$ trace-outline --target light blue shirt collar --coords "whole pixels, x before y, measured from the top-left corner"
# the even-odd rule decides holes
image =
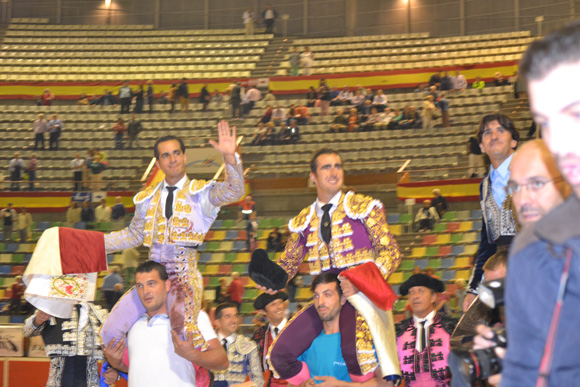
[[[513,157],[513,152],[496,170],[492,165],[490,168],[490,178],[492,193],[493,198],[500,209],[506,197],[505,188],[507,184],[510,177],[510,169],[511,161]]]

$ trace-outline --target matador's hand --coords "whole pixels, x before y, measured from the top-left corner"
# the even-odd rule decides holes
[[[231,131],[228,122],[223,120],[218,123],[218,142],[211,140],[209,141],[216,151],[223,155],[226,162],[230,164],[235,164],[235,153],[237,148],[236,139],[236,127],[234,126]]]

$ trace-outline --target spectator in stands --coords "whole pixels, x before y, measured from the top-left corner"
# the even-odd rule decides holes
[[[93,222],[95,221],[95,217],[94,210],[88,200],[86,200],[82,202],[81,216],[81,221],[84,222]]]
[[[266,9],[263,11],[262,15],[262,19],[266,27],[266,29],[265,33],[268,34],[273,34],[274,25],[275,21],[278,17],[278,15],[271,5],[268,5]]]
[[[448,91],[453,89],[453,83],[448,71],[445,71],[443,76],[440,79],[440,90],[443,91]]]
[[[508,81],[501,72],[496,72],[494,75],[494,86],[501,86],[508,85]]]
[[[256,238],[258,231],[257,213],[254,211],[250,213],[246,220],[246,233],[247,237],[246,244],[246,251],[251,252],[256,248],[252,244],[252,237]]]
[[[468,163],[469,169],[468,169],[466,177],[472,178],[483,177],[485,173],[484,163],[481,149],[478,140],[474,137],[470,137],[467,143]]]
[[[343,109],[339,108],[336,112],[336,115],[330,127],[330,132],[335,133],[341,132],[345,132],[348,124],[348,121],[347,117],[345,117],[343,113]]]
[[[35,153],[32,153],[24,170],[28,176],[29,185],[29,189],[30,191],[34,191],[35,187],[35,183],[37,175],[36,175],[38,168],[38,161],[37,157]]]
[[[384,95],[382,90],[379,89],[377,92],[377,95],[375,95],[372,102],[372,106],[376,108],[378,112],[383,113],[387,105],[387,99],[386,95]]]
[[[517,70],[514,75],[514,90],[515,98],[517,99],[522,98],[526,98],[527,94],[527,84],[523,78],[519,76]]]
[[[283,122],[285,121],[286,117],[286,111],[285,109],[280,107],[280,105],[277,105],[275,109],[273,110],[271,118],[271,119],[277,127],[278,126]]]
[[[90,104],[90,100],[85,93],[82,93],[80,97],[77,101],[77,105],[83,106],[87,106]]]
[[[421,83],[420,85],[419,83],[414,91],[414,93],[420,93],[418,94],[428,93],[429,91],[429,84],[427,83]]]
[[[200,92],[200,99],[199,103],[202,104],[202,111],[206,111],[209,104],[211,100],[211,95],[208,89],[208,85],[209,84],[205,83],[202,88]]]
[[[380,117],[380,121],[374,126],[380,129],[391,129],[391,123],[394,127],[395,123],[393,121],[393,120],[396,116],[396,114],[391,110],[392,109],[387,107],[384,114]]]
[[[242,91],[240,82],[236,82],[234,87],[232,88],[230,97],[230,101],[232,108],[232,117],[236,119],[240,118],[241,114],[240,109]]]
[[[177,87],[175,83],[173,83],[170,88],[167,95],[167,100],[170,106],[169,114],[173,113],[175,106],[176,99],[178,98],[177,91]]]
[[[363,131],[373,131],[379,125],[380,125],[382,118],[382,114],[378,113],[377,108],[373,107],[371,110],[371,114],[367,119],[366,121],[360,123],[360,130]],[[356,108],[352,108],[351,111],[356,110]]]
[[[223,303],[228,302],[228,297],[227,288],[228,290],[227,282],[226,278],[222,277],[218,279],[219,285],[217,285],[215,289],[215,293],[214,304],[218,305]]]
[[[387,129],[392,130],[399,129],[400,127],[401,122],[403,119],[403,112],[399,109],[395,109],[393,114],[394,114],[388,126],[387,125]]]
[[[437,189],[433,189],[432,194],[433,192],[434,197],[431,203],[431,206],[435,208],[439,216],[439,218],[442,218],[444,214],[447,210],[448,208],[448,204],[446,199],[441,195],[440,190],[441,189],[435,188]]]
[[[436,73],[431,76],[429,82],[429,86],[434,86],[438,87],[440,86],[441,76],[442,72],[439,69]]]
[[[263,145],[266,138],[266,131],[267,131],[263,123],[259,122],[256,131],[250,145]]]
[[[116,123],[113,127],[112,129],[115,134],[114,140],[115,142],[115,150],[123,150],[124,146],[123,140],[123,136],[125,132],[126,129],[123,118],[118,118],[117,122]]]
[[[253,11],[252,8],[246,8],[242,15],[242,18],[245,30],[245,34],[248,36],[254,35],[254,28],[255,16]]]
[[[143,84],[139,84],[137,90],[134,94],[135,100],[135,104],[133,112],[138,114],[142,114],[143,112],[144,101],[145,97],[145,93],[144,89]]]
[[[476,136],[479,142],[480,148],[489,158],[491,164],[489,173],[482,181],[480,185],[480,201],[483,213],[481,239],[476,256],[473,272],[470,278],[468,293],[464,301],[463,310],[466,310],[477,295],[477,289],[483,273],[483,266],[489,257],[497,251],[498,247],[505,248],[509,246],[517,231],[517,223],[514,217],[511,198],[506,194],[505,188],[510,176],[510,166],[513,154],[519,142],[519,133],[512,120],[508,116],[498,113],[485,115],[481,120]]]
[[[308,46],[304,46],[304,51],[300,56],[300,61],[302,68],[302,75],[303,75],[307,76],[311,74],[311,67],[313,66],[314,62],[314,55],[310,50]]]
[[[460,73],[460,70],[456,70],[455,75],[452,80],[453,88],[456,91],[464,91],[467,87],[468,85],[465,76]]]
[[[301,59],[300,58],[300,54],[298,51],[297,46],[293,46],[292,51],[289,58],[290,68],[290,75],[292,76],[296,76],[299,74],[300,68]]]
[[[112,206],[111,219],[114,221],[124,221],[124,219],[126,215],[126,211],[125,207],[122,203],[122,198],[118,195],[115,199],[115,203],[113,207]]]
[[[359,115],[357,109],[355,108],[351,108],[349,112],[348,123],[348,131],[350,132],[354,132],[358,131],[360,126],[361,120],[359,119]],[[367,121],[370,116],[370,114],[368,118],[367,116]]]
[[[291,104],[286,113],[286,124],[287,126],[290,125],[291,120],[294,119],[296,108],[295,104]]]
[[[258,102],[261,98],[261,93],[254,84],[250,86],[246,93],[246,98],[247,104],[246,102],[245,108],[244,115],[247,115],[254,107],[257,101]]]
[[[189,92],[188,88],[187,79],[184,77],[179,85],[177,91],[177,93],[180,98],[181,112],[185,112],[189,111]]]
[[[485,82],[480,79],[482,78],[478,76],[474,82],[472,84],[472,88],[475,89],[481,89],[485,88]]]
[[[283,144],[293,144],[297,143],[301,139],[299,127],[297,125],[296,120],[292,120],[290,124],[287,128],[285,128],[284,132],[280,134],[281,139],[279,140]]]
[[[127,114],[130,112],[131,102],[133,96],[133,92],[129,85],[129,81],[125,81],[119,91],[118,98],[120,102],[121,108],[121,114]]]
[[[18,182],[22,180],[22,173],[24,169],[24,162],[19,153],[17,152],[13,154],[13,159],[11,159],[8,166],[8,170],[10,173],[10,178],[12,182],[11,185],[11,191],[19,191],[20,189]]]
[[[45,117],[42,113],[37,115],[38,119],[34,121],[33,126],[33,131],[35,135],[35,139],[34,150],[37,150],[40,143],[40,149],[44,149],[44,141],[45,143],[44,133],[48,132],[49,130],[48,122],[45,119]]]
[[[282,246],[282,235],[279,231],[278,227],[274,227],[274,229],[269,233],[267,241],[267,252],[278,252],[283,251]]]
[[[20,314],[22,307],[22,303],[21,299],[25,292],[26,288],[22,281],[22,277],[23,276],[19,275],[15,277],[15,282],[10,286],[11,292],[9,311],[12,314]]]
[[[428,199],[423,202],[423,207],[420,209],[418,211],[415,218],[415,222],[417,225],[418,231],[428,231],[433,230],[435,222],[439,221],[440,218],[435,208],[431,204],[431,200]]]
[[[276,145],[278,142],[278,136],[276,132],[274,123],[271,121],[266,124],[266,133],[264,143],[264,145]]]
[[[66,215],[66,223],[70,225],[70,227],[79,222],[81,222],[81,215],[82,209],[79,207],[77,202],[73,201],[72,200],[71,204],[67,210]]]
[[[49,150],[58,150],[59,138],[63,129],[63,121],[58,118],[57,114],[53,114],[52,119],[48,122],[49,142]]]
[[[55,97],[53,93],[47,88],[48,89],[45,89],[43,94],[40,96],[39,105],[44,106],[51,106]]]
[[[101,290],[105,298],[106,302],[107,310],[111,311],[115,303],[113,299],[114,294],[115,290],[115,285],[120,284],[123,286],[124,282],[120,274],[119,266],[114,266],[110,271],[110,273],[104,278]]]
[[[340,103],[340,105],[350,105],[353,97],[353,94],[349,89],[347,85],[346,84],[340,92],[339,91],[338,99]]]
[[[267,124],[271,120],[273,112],[271,105],[267,105],[264,113],[259,119],[257,123]]]
[[[90,171],[90,175],[91,187],[92,191],[101,191],[101,184],[103,172],[106,168],[105,164],[101,160],[101,155],[96,155],[93,160],[88,167]]]
[[[242,298],[244,290],[243,284],[239,278],[240,276],[238,272],[232,272],[231,276],[232,280],[227,290],[229,301],[237,305],[238,312],[242,302]]]
[[[313,107],[316,105],[318,98],[318,94],[313,86],[310,86],[309,90],[306,95],[307,105],[307,107]]]
[[[3,231],[3,241],[13,241],[12,234],[14,226],[17,221],[17,214],[15,210],[12,206],[12,203],[9,202],[6,208],[2,209],[0,213],[2,219]]]
[[[433,128],[433,124],[432,122],[434,113],[436,109],[435,103],[434,105],[433,100],[433,95],[427,95],[424,100],[422,112],[422,117],[423,123],[422,128],[429,130]]]
[[[129,141],[128,146],[129,149],[132,149],[132,145],[134,141],[137,148],[138,146],[139,148],[138,139],[138,135],[143,129],[143,127],[141,121],[135,119],[135,113],[131,113],[131,118],[127,125],[127,133]]]
[[[422,122],[420,118],[418,112],[417,114],[416,107],[413,105],[410,106],[409,114],[411,118],[411,121],[414,121],[414,128],[421,128],[422,126]]]
[[[363,105],[366,99],[365,97],[360,90],[356,90],[355,94],[351,100],[352,106],[353,104],[356,109],[360,112]]]
[[[342,105],[340,99],[340,93],[336,87],[331,87],[330,90],[330,106],[337,106]]]
[[[430,85],[429,90],[427,95],[431,95],[433,98],[433,102],[437,108],[439,99],[439,94],[438,90],[436,86],[431,86]]]
[[[81,158],[80,153],[77,152],[74,159],[70,162],[70,168],[73,172],[74,191],[82,191],[83,169],[86,161]]]
[[[449,113],[450,105],[446,92],[441,92],[440,96],[442,97],[439,99],[438,106],[441,112],[442,126],[442,127],[447,128],[451,127]]]
[[[310,117],[307,106],[300,104],[299,103],[294,112],[294,116],[293,117],[299,125],[307,125],[309,121]]]
[[[102,223],[103,222],[109,222],[111,221],[111,217],[112,211],[110,207],[106,205],[106,200],[101,198],[99,206],[98,205],[95,209],[95,216],[96,222]]]
[[[112,92],[106,89],[104,93],[101,97],[97,98],[95,102],[91,102],[92,105],[99,105],[104,106],[117,105],[121,102],[112,94]],[[127,109],[131,108],[130,107],[130,102],[131,96],[129,100],[129,106]],[[127,86],[129,91],[132,93],[131,89]]]
[[[366,99],[361,109],[360,110],[361,117],[361,121],[366,121],[368,118],[372,113],[372,104],[371,100],[367,99]]]
[[[151,80],[147,81],[148,88],[147,86],[146,96],[147,102],[149,106],[149,113],[153,113],[153,108],[155,97],[153,85],[153,82],[154,81]]]
[[[321,116],[325,116],[329,115],[329,110],[331,97],[330,90],[326,83],[326,82],[324,78],[320,80],[320,83],[318,89],[319,98],[320,102],[321,113],[320,114]]]
[[[276,101],[276,97],[272,92],[272,90],[268,89],[267,89],[266,93],[263,99],[261,99],[265,102],[274,102]]]
[[[371,101],[372,104],[372,102],[375,94],[371,88],[367,88],[366,90],[365,99]]]
[[[224,98],[222,94],[218,91],[220,90],[215,89],[214,92],[214,93],[211,98],[211,102],[216,109],[220,109],[221,108],[221,104],[224,102]]]

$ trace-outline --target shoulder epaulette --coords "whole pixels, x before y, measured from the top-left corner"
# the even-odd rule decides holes
[[[297,233],[304,231],[309,224],[315,211],[315,202],[310,206],[305,208],[295,217],[290,220],[288,226],[290,232]]]
[[[396,337],[400,337],[409,327],[411,325],[412,319],[413,318],[410,318],[403,320],[398,323],[395,324]]]
[[[452,334],[456,327],[459,321],[459,319],[457,318],[451,317],[445,314],[440,314],[441,324],[441,325],[448,334]]]
[[[156,185],[151,185],[149,186],[145,189],[137,193],[134,197],[134,204],[139,204],[148,199],[161,187],[162,183],[162,182]]]
[[[238,352],[243,355],[248,355],[252,350],[257,349],[257,344],[253,341],[242,335],[238,335],[238,337],[236,341],[236,347]]]
[[[382,203],[377,199],[361,194],[356,194],[352,191],[350,191],[345,194],[343,203],[345,212],[349,218],[354,219],[359,219],[366,218],[376,206],[378,209],[383,207]]]
[[[209,181],[205,180],[199,180],[193,179],[189,184],[189,193],[193,195],[199,193],[203,191],[212,185],[214,181],[212,180]]]

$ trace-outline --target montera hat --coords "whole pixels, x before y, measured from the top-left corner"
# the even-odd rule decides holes
[[[285,292],[278,292],[274,294],[263,293],[258,296],[254,302],[253,305],[256,310],[265,310],[266,306],[272,302],[279,299],[283,301],[285,301],[289,298]]]
[[[406,296],[408,293],[410,288],[417,286],[421,286],[426,287],[438,293],[444,292],[444,286],[443,282],[426,274],[420,273],[412,276],[400,286],[399,290],[401,295]]]

